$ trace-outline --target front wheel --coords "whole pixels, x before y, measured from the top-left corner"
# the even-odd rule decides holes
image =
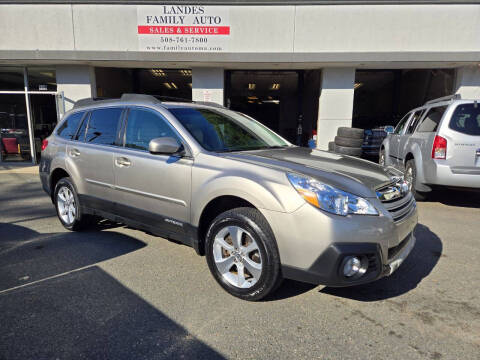
[[[381,149],[379,155],[379,164],[384,167],[385,165],[385,150],[383,149]]]
[[[417,191],[415,186],[416,182],[417,171],[416,168],[415,163],[413,159],[409,160],[408,160],[406,164],[405,179],[408,185],[410,190],[414,196],[414,198],[418,201],[422,201],[426,200],[427,196],[427,193]]]
[[[210,271],[219,284],[232,295],[245,300],[255,301],[263,298],[274,291],[280,284],[282,279],[280,271],[280,260],[278,251],[272,231],[267,221],[257,209],[249,208],[237,208],[225,212],[216,217],[208,230],[206,240],[206,257]]]

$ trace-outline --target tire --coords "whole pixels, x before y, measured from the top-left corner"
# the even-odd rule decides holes
[[[82,213],[76,189],[73,183],[69,177],[66,177],[59,180],[55,186],[54,195],[53,199],[59,220],[66,229],[73,231],[79,231],[84,229],[92,223],[93,217],[87,214]],[[63,202],[62,198],[67,200]],[[69,209],[66,209],[67,205]]]
[[[343,127],[339,127],[337,131],[337,135],[343,137],[357,139],[362,139],[363,141],[364,135],[364,131],[363,129],[355,128]]]
[[[363,136],[360,140],[360,138],[351,138],[339,136],[336,136],[335,139],[334,143],[337,145],[348,147],[352,147],[357,148],[362,146],[363,142]]]
[[[274,292],[280,284],[282,280],[279,254],[273,233],[267,221],[257,209],[244,207],[230,210],[220,214],[212,222],[207,232],[205,248],[206,257],[209,268],[216,281],[230,294],[244,300],[257,301]],[[241,235],[239,237],[231,236],[237,233]],[[234,238],[240,241],[234,242]],[[238,276],[241,270],[242,276]],[[241,266],[240,270],[237,266]]]
[[[328,151],[334,151],[335,147],[335,142],[329,142],[328,145]]]
[[[381,149],[379,153],[379,163],[381,166],[385,166],[385,150],[383,149]]]
[[[416,181],[416,176],[417,172],[414,160],[412,159],[407,161],[405,168],[406,169],[405,174],[405,180],[409,183],[410,189],[410,190],[414,196],[415,200],[420,201],[425,201],[427,198],[427,193],[417,191],[415,187]]]
[[[348,147],[341,146],[337,145],[335,145],[335,152],[341,154],[359,157],[362,156],[362,148]]]

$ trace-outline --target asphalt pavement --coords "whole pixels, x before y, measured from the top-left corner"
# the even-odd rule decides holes
[[[84,233],[67,232],[57,219],[51,202],[41,189],[37,175],[26,171],[1,171],[0,176],[0,359],[301,359],[480,359],[480,196],[461,192],[445,191],[426,203],[419,203],[419,224],[416,230],[417,244],[407,260],[392,276],[367,285],[338,289],[286,281],[275,295],[264,301],[253,303],[239,300],[225,293],[211,276],[204,257],[197,256],[193,249],[116,224],[105,222]]]

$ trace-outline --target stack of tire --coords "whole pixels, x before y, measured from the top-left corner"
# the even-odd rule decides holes
[[[339,127],[337,131],[334,141],[329,143],[328,147],[329,151],[352,156],[361,157],[362,155],[362,146],[364,139],[364,130],[357,128]]]

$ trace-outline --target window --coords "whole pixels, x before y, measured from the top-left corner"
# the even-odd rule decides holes
[[[78,128],[81,120],[86,112],[78,112],[73,114],[72,114],[62,123],[57,132],[57,135],[62,138],[67,139],[73,139],[76,134]]]
[[[446,110],[448,106],[441,106],[437,107],[433,107],[429,109],[427,113],[418,127],[417,132],[435,132],[437,129],[442,117]]]
[[[394,131],[394,134],[401,134],[411,114],[410,112],[403,117],[397,125]]]
[[[473,104],[462,104],[458,106],[455,110],[450,121],[449,126],[452,130],[465,134],[475,136],[480,136],[480,107],[477,103]]]
[[[414,113],[410,122],[407,128],[406,133],[408,134],[412,134],[415,130],[416,126],[417,126],[422,114],[423,114],[423,110],[419,110]]]
[[[149,143],[153,138],[167,137],[178,138],[170,126],[166,122],[166,121],[153,111],[145,109],[134,108],[129,111],[126,129],[125,147],[130,148],[148,151]]]
[[[123,108],[105,108],[92,111],[89,120],[86,131],[85,142],[94,144],[115,145],[115,141],[117,136],[117,132]]]
[[[200,144],[205,149],[211,151],[236,151],[289,146],[289,144],[273,132],[258,122],[250,118],[232,111],[224,110],[215,111],[199,108],[177,108],[170,110],[182,124]]]

